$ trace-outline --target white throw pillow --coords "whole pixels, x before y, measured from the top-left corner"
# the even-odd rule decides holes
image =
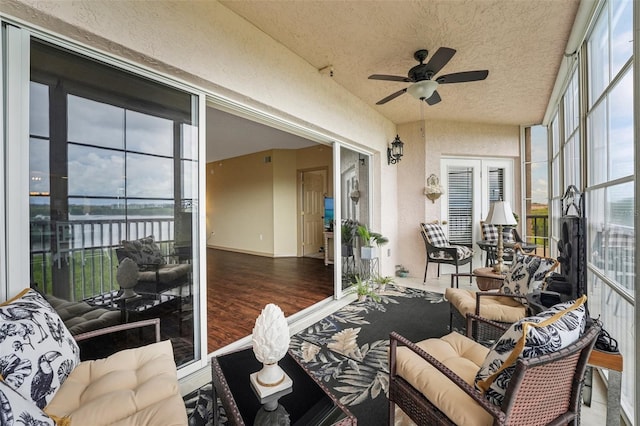
[[[54,309],[39,293],[31,289],[26,289],[14,298],[0,304],[0,343],[0,375],[6,384],[41,409],[45,407],[70,373],[80,362],[78,345]]]
[[[511,325],[499,340],[492,347],[476,376],[475,383],[476,388],[485,394],[486,398],[497,406],[501,406],[510,380],[513,374],[517,360],[535,357],[557,351],[573,343],[579,339],[585,329],[586,321],[585,309],[586,295],[575,301],[558,304],[535,316],[525,318]]]

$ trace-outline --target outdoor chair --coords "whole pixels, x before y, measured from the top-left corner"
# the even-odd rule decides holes
[[[433,223],[420,223],[420,231],[425,244],[426,254],[426,262],[423,283],[426,283],[427,274],[429,263],[435,263],[438,265],[437,276],[440,277],[440,265],[444,264],[455,265],[455,274],[459,274],[459,266],[469,264],[470,272],[473,270],[472,262],[473,256],[473,251],[471,247],[465,245],[455,244],[451,244],[446,237],[442,228],[439,224]]]
[[[498,239],[498,226],[480,221],[483,243],[489,243],[497,245]],[[520,244],[524,242],[516,229],[511,226],[504,226],[502,230],[503,238],[503,243],[508,246],[516,244]],[[480,245],[479,243],[480,248],[486,252],[486,256],[485,267],[492,266],[496,261],[497,256],[496,252],[497,246]],[[513,247],[504,247],[503,256],[503,260],[509,263],[513,261]]]
[[[524,253],[517,245],[514,250],[515,259],[505,276],[501,287],[495,291],[479,292],[472,290],[458,288],[457,283],[459,276],[468,276],[464,274],[451,275],[451,286],[445,290],[445,298],[450,304],[450,330],[454,330],[454,319],[459,324],[461,319],[463,328],[467,314],[474,314],[495,322],[506,324],[510,324],[524,318],[528,313],[527,295],[543,288],[546,279],[552,271],[558,267],[559,262],[555,259]],[[485,337],[489,339],[495,336],[489,332]],[[482,330],[474,330],[475,338],[481,338],[475,333]]]
[[[390,335],[389,424],[394,425],[396,405],[418,425],[453,425],[464,426],[519,425],[526,426],[579,424],[582,388],[588,359],[600,331],[600,324],[588,323],[584,332],[580,335],[581,325],[588,321],[584,309],[572,310],[579,300],[570,307],[557,305],[535,317],[529,318],[507,329],[503,337],[490,349],[463,335],[453,332],[445,336],[414,343],[394,332]],[[541,333],[559,333],[563,335],[561,343],[545,351],[533,350]],[[500,358],[497,346],[504,348],[505,342],[514,338],[523,343],[524,349],[518,353],[516,349]],[[500,330],[505,330],[501,325],[470,314],[468,321],[481,321]],[[573,312],[566,322],[560,319],[548,324],[557,314],[563,319],[569,311]],[[576,318],[581,318],[570,332],[566,327]],[[493,369],[489,367],[494,363],[504,369]],[[539,329],[553,327],[553,332]]]
[[[138,282],[133,290],[145,293],[153,293],[158,294],[173,288],[181,287],[188,284],[190,275],[192,271],[192,265],[188,263],[177,263],[178,255],[164,255],[154,240],[154,236],[149,236],[136,240],[121,240],[122,246],[115,249],[119,264],[126,258],[133,260],[138,266]]]

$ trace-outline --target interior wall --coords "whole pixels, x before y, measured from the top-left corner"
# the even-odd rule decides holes
[[[261,152],[215,162],[207,163],[207,203],[209,207],[207,214],[210,235],[207,245],[217,248],[267,256],[274,256],[274,190],[273,151]],[[265,157],[271,157],[272,162],[265,162]]]
[[[296,150],[273,150],[273,157],[273,240],[274,242],[273,257],[296,256],[297,252],[297,181]]]
[[[297,150],[271,150],[215,162],[207,163],[207,243],[209,247],[271,257],[297,256],[298,222],[298,199],[297,170],[324,168],[328,169],[328,196],[332,195],[332,148],[327,146],[319,145]],[[269,157],[269,163],[264,159]]]
[[[411,276],[422,278],[425,266],[425,247],[418,227],[420,222],[441,220],[441,199],[431,202],[423,193],[427,178],[431,173],[440,176],[440,160],[444,156],[509,158],[514,160],[514,200],[521,200],[522,196],[519,183],[521,178],[520,147],[520,126],[457,122],[453,121],[428,121],[398,125],[398,133],[405,144],[403,160],[398,164],[398,235],[402,243],[398,248],[398,262],[408,268]],[[429,272],[428,277],[435,277],[437,271],[434,266]],[[516,204],[512,208],[520,215],[520,205]]]

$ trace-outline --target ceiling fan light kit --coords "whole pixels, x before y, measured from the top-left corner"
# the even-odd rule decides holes
[[[382,99],[375,104],[380,105],[384,104],[396,98],[405,93],[409,93],[413,97],[430,105],[434,105],[440,102],[441,98],[437,91],[439,85],[477,81],[486,79],[488,75],[488,70],[482,70],[459,72],[440,76],[434,79],[434,76],[449,62],[456,52],[456,50],[445,47],[440,47],[431,58],[428,63],[424,63],[428,55],[428,51],[424,49],[419,50],[414,53],[414,58],[420,63],[408,71],[407,77],[377,74],[370,75],[368,79],[412,83],[413,84],[390,95]]]
[[[422,80],[424,81],[417,82],[413,84],[407,88],[407,92],[416,99],[421,100],[425,100],[431,97],[435,91],[438,87],[438,83],[433,80]]]

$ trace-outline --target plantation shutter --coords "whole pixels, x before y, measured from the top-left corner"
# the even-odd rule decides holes
[[[496,201],[505,200],[504,193],[504,180],[505,170],[502,168],[489,168],[489,177],[488,181],[489,189],[489,200],[491,204]]]
[[[449,239],[451,244],[472,244],[473,222],[473,168],[467,167],[454,167],[448,167],[448,185],[449,215],[448,219]]]

